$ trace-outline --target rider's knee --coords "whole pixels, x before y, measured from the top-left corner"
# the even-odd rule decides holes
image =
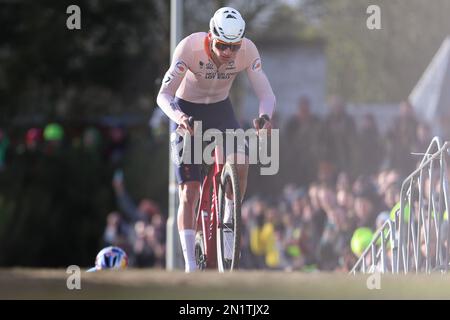
[[[185,185],[181,187],[180,194],[180,200],[184,205],[191,206],[193,207],[196,203],[199,197],[199,186],[190,184],[189,185]]]

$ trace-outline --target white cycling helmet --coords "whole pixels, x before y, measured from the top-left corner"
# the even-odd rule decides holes
[[[237,10],[230,7],[222,7],[216,11],[214,15],[210,21],[210,30],[212,35],[214,39],[217,39],[227,43],[237,43],[241,41],[244,35],[245,31],[245,22],[240,14]]]

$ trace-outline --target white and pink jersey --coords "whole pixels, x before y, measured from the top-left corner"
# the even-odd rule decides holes
[[[217,67],[211,57],[207,33],[201,32],[192,34],[181,41],[176,48],[171,65],[164,78],[157,99],[157,103],[166,114],[178,124],[182,111],[172,103],[175,96],[192,103],[209,104],[221,101],[227,98],[234,79],[239,72],[246,70],[251,84],[259,101],[259,114],[268,114],[271,118],[275,105],[275,97],[269,82],[263,71],[259,52],[251,40],[244,38],[234,60]]]

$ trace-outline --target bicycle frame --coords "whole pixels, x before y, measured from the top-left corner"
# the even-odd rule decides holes
[[[201,231],[202,243],[201,242],[203,259],[202,264],[204,263],[201,268],[214,269],[218,268],[217,243],[217,233],[219,225],[219,217],[218,212],[224,204],[219,203],[219,195],[221,184],[222,173],[224,166],[222,159],[224,160],[222,148],[216,145],[213,151],[214,155],[214,163],[208,170],[203,180],[201,187],[201,194],[195,223],[196,235]],[[260,128],[262,128],[267,117],[262,116],[256,120]],[[190,125],[193,129],[194,121],[192,117],[189,118]],[[186,150],[188,139],[184,139],[184,143],[183,150]],[[181,129],[176,131],[180,134],[186,130]],[[219,270],[224,267],[219,266]],[[236,171],[233,176],[236,177]],[[240,188],[237,184],[236,188]],[[234,180],[239,179],[234,177]],[[238,183],[235,180],[234,184]]]
[[[202,234],[206,260],[206,268],[210,269],[213,268],[217,268],[217,228],[219,220],[218,215],[219,206],[218,199],[221,173],[224,166],[219,161],[221,153],[217,147],[214,150],[214,165],[210,167],[206,176],[204,177],[201,189],[201,194],[198,211],[196,219],[196,232],[201,230]],[[213,194],[211,195],[211,186]]]

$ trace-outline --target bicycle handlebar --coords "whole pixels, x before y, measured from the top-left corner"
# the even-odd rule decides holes
[[[269,115],[264,114],[262,115],[256,119],[256,123],[258,124],[259,129],[262,129],[263,128],[265,123],[271,120],[270,119],[268,116]]]
[[[183,137],[183,150],[187,150],[185,149],[188,148],[188,143],[189,139],[187,139],[187,136],[190,135],[189,131],[179,126],[176,130],[175,132],[179,135]],[[266,122],[270,122],[270,118],[265,114],[264,114],[254,120],[256,123],[259,129],[263,128]],[[188,118],[188,124],[192,130],[192,132],[194,128],[194,124],[195,120],[194,117],[190,116]]]
[[[188,123],[192,130],[194,129],[194,117],[190,116],[188,119]]]
[[[255,119],[259,129],[261,129],[263,128],[265,123],[271,120],[270,119],[267,114],[264,114],[262,115],[256,119]],[[190,116],[188,119],[188,123],[191,129],[193,130],[194,128],[194,123],[195,121],[194,117]],[[176,131],[182,136],[181,131]]]

